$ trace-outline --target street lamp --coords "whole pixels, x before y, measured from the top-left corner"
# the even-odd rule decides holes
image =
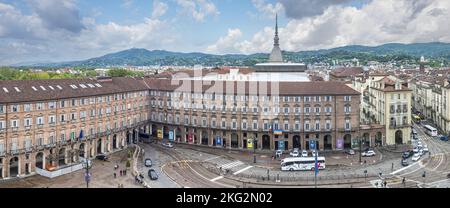
[[[253,137],[253,162],[256,163],[256,150],[257,146],[256,148],[257,142],[257,141],[255,137]]]
[[[83,164],[83,168],[86,170],[85,174],[86,188],[89,188],[89,183],[91,179],[91,173],[89,171],[90,168],[92,168],[92,164],[91,160],[90,160],[86,158],[85,161],[81,164]],[[86,157],[87,157],[87,151],[86,153]]]
[[[359,162],[361,165],[362,159],[362,141],[361,137],[358,137],[359,145]]]

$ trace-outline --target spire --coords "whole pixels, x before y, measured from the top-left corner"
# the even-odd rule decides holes
[[[274,42],[274,46],[279,46],[279,42],[278,31],[278,16],[276,12],[276,20],[275,35]]]
[[[278,16],[276,13],[276,20],[275,33],[274,42],[274,46],[269,58],[269,62],[283,62],[282,54],[281,50],[279,46],[280,44],[279,45],[278,28]]]

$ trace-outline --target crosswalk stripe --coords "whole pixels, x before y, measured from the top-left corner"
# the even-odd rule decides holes
[[[219,176],[215,178],[210,180],[212,182],[214,182],[215,181],[223,178],[223,176]]]
[[[227,169],[232,168],[236,166],[238,166],[244,164],[244,163],[240,161],[236,161],[234,162],[233,162],[219,166],[220,168]]]
[[[254,166],[248,166],[240,170],[235,172],[235,173],[232,174],[235,175],[236,175],[249,169],[253,167]]]

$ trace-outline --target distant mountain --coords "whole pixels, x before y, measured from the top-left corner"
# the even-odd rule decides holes
[[[222,55],[216,55],[201,53],[185,53],[156,50],[151,51],[144,49],[131,49],[109,54],[103,56],[82,61],[40,64],[31,64],[27,66],[54,67],[79,66],[82,67],[101,67],[130,65],[135,66],[158,65],[168,65],[191,66],[199,64],[206,66],[234,65],[241,66],[252,66],[257,63],[265,62],[268,58],[268,54],[262,53],[247,55],[234,54]],[[415,60],[422,56],[448,62],[450,61],[450,43],[431,42],[433,43],[424,43],[404,44],[392,43],[373,47],[369,46],[353,45],[329,49],[312,51],[288,52],[282,52],[286,61],[311,63],[339,59],[348,59],[357,58],[361,62],[373,60],[376,61],[387,61],[394,60],[398,61],[409,60]]]

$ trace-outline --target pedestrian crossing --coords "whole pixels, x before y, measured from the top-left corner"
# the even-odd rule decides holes
[[[219,165],[218,166],[219,168],[224,169],[233,169],[231,168],[236,167],[244,164],[244,163],[238,160],[236,161],[234,161],[230,163]]]

